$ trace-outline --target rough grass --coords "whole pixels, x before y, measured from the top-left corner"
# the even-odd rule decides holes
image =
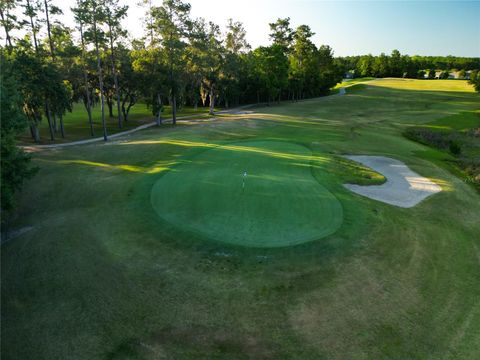
[[[478,108],[479,96],[471,91],[421,89],[414,91],[402,87],[421,86],[389,78],[391,88],[370,83],[358,93],[261,108],[253,115],[225,116],[214,122],[150,129],[116,142],[35,153],[34,158],[41,171],[26,186],[18,201],[18,213],[10,223],[10,230],[32,228],[2,244],[2,317],[2,359],[156,359],[161,358],[192,359],[290,358],[295,359],[476,359],[480,348],[480,222],[480,195],[440,164],[445,153],[405,139],[401,134],[407,126],[424,124]],[[338,232],[325,238],[293,247],[256,249],[210,241],[161,221],[150,205],[150,191],[157,178],[202,149],[194,144],[241,141],[271,140],[293,142],[310,148],[314,156],[328,156],[332,162],[310,165],[313,176],[342,202],[344,221]],[[353,165],[340,160],[342,154],[371,154],[395,157],[423,176],[430,177],[445,190],[410,209],[398,208],[355,195],[342,187],[342,182],[363,181],[366,169],[349,172]],[[446,81],[454,86],[463,82]]]
[[[439,160],[443,165],[472,185],[478,190],[480,190],[480,110],[475,111],[470,111],[448,116],[420,126],[413,126],[406,129],[403,135],[412,140],[441,150],[452,155]]]

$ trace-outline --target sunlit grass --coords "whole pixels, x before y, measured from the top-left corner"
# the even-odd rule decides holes
[[[83,165],[103,168],[119,170],[141,173],[150,174],[155,174],[164,171],[168,170],[177,162],[170,162],[158,163],[154,166],[150,167],[144,167],[132,165],[125,164],[121,164],[117,165],[97,162],[85,160],[60,160],[56,162],[60,164],[73,165]]]
[[[421,79],[410,79],[388,78],[378,79],[375,81],[368,84],[369,86],[384,87],[396,89],[411,90],[436,91],[463,92],[474,93],[475,91],[472,85],[466,80],[459,80]]]
[[[184,147],[203,148],[214,148],[222,150],[241,152],[248,152],[255,153],[276,158],[279,158],[291,160],[298,160],[318,162],[327,162],[330,160],[326,157],[315,155],[306,155],[286,153],[268,150],[270,149],[238,145],[230,145],[210,143],[196,141],[192,141],[169,139],[162,140],[145,140],[133,141],[121,143],[121,145],[172,145]]]

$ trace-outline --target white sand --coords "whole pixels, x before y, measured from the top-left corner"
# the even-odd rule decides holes
[[[421,176],[410,169],[402,162],[394,159],[381,156],[345,156],[349,159],[360,163],[380,173],[386,177],[387,181],[382,185],[360,186],[362,185],[345,184],[344,186],[355,193],[396,206],[407,208],[413,207],[429,196],[441,191],[441,187],[427,178]]]

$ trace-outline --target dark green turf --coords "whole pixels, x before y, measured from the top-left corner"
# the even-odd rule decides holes
[[[17,196],[17,212],[9,223],[10,237],[1,238],[1,359],[149,360],[154,359],[361,359],[464,360],[477,359],[480,347],[480,194],[444,165],[453,156],[409,140],[401,135],[407,127],[436,124],[461,129],[456,115],[479,110],[480,98],[465,81],[389,79],[363,83],[356,93],[255,108],[253,114],[216,116],[216,120],[147,129],[115,141],[33,153],[34,164],[41,169]],[[286,160],[311,170],[316,180],[338,198],[343,208],[343,223],[335,233],[320,240],[286,247],[255,248],[208,240],[187,228],[188,222],[179,228],[161,219],[151,206],[151,189],[159,179],[186,170],[189,161],[214,161],[220,157],[220,149],[209,151],[220,144],[239,147],[267,140],[284,143],[267,145],[280,169]],[[365,184],[382,182],[382,177],[343,159],[340,154],[384,155],[401,160],[416,172],[441,184],[443,191],[408,210],[360,197],[344,188],[343,182]],[[284,153],[302,154],[311,148],[314,157],[311,162],[296,161]],[[260,153],[230,150],[229,157],[241,156],[257,163]],[[286,143],[303,144],[307,148],[282,148]]]
[[[157,181],[152,189],[151,199],[153,207],[163,219],[181,228],[190,230],[210,239],[240,245],[255,247],[278,247],[298,244],[322,238],[335,232],[341,225],[343,218],[342,207],[336,197],[312,177],[310,162],[312,158],[311,151],[303,146],[286,142],[262,141],[254,141],[219,146],[202,152],[184,164],[176,167]],[[248,174],[243,187],[243,173],[246,169]],[[328,158],[320,158],[316,156],[315,161],[328,161]]]

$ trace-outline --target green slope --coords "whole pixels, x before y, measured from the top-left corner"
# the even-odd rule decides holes
[[[327,158],[313,157],[310,150],[297,144],[269,141],[254,141],[219,146],[201,153],[185,164],[173,168],[156,182],[152,190],[152,205],[162,218],[179,227],[201,234],[207,238],[234,244],[257,247],[275,247],[292,245],[319,239],[332,233],[339,228],[343,219],[341,206],[337,199],[311,175],[310,161],[327,161]],[[247,175],[243,186],[243,174],[246,169]]]

